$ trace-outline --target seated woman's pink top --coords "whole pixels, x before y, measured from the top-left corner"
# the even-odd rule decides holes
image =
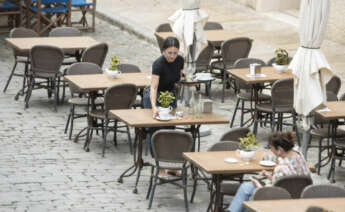
[[[279,158],[278,159],[278,164],[275,168],[273,172],[273,176],[272,181],[273,184],[280,178],[284,176],[297,175],[310,175],[310,171],[308,166],[302,154],[298,152],[297,151],[297,155],[293,157]]]

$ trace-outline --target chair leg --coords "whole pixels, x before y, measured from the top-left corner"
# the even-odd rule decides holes
[[[71,121],[72,107],[74,106],[71,106],[70,110],[70,114],[69,112],[68,116],[65,126],[64,134],[66,134],[69,127],[70,121]]]
[[[297,125],[297,121],[296,114],[294,113],[292,114],[293,118],[293,128],[295,128],[297,142],[300,147],[301,145],[301,143],[298,129]]]
[[[58,87],[57,83],[58,84],[56,81],[56,79],[53,79],[52,82],[54,94],[54,109],[55,113],[57,111],[58,97],[58,90],[57,85]]]
[[[319,140],[318,151],[318,164],[317,171],[318,175],[320,175],[321,163],[321,156],[322,146],[322,142],[323,138],[321,136]]]
[[[74,126],[75,112],[75,105],[72,105],[71,112],[71,124],[69,134],[69,139],[71,140],[73,130]]]
[[[149,204],[148,209],[151,209],[152,204],[155,191],[157,185],[159,170],[159,166],[156,167],[156,172],[154,178],[154,182],[152,190],[150,196]]]
[[[185,164],[183,165],[182,174],[183,189],[184,195],[184,200],[186,212],[189,212],[188,202],[187,189],[187,169],[185,165]]]
[[[28,88],[25,98],[25,109],[29,107],[29,100],[31,96],[34,84],[34,79],[31,75],[29,82]]]
[[[259,119],[258,121],[259,117],[259,112],[256,110],[254,114],[254,120],[253,131],[254,135],[257,135],[258,123]]]
[[[114,127],[114,133],[113,142],[115,147],[117,147],[117,134],[118,122],[119,121],[115,120]]]
[[[84,142],[84,147],[83,147],[86,152],[89,152],[89,145],[91,140],[90,136],[91,138],[90,133],[90,126],[88,126],[86,134],[85,143]]]
[[[226,78],[226,71],[224,70],[222,70],[223,74],[223,78],[222,82],[223,80],[222,85],[222,98],[221,102],[224,103],[225,94],[225,90]]]
[[[10,75],[3,90],[4,94],[5,93],[12,78],[14,74],[14,72],[18,63],[15,59],[15,63],[13,67]]]
[[[104,129],[103,142],[102,157],[106,156],[105,155],[106,142],[107,138],[108,128],[109,123],[109,119],[106,117],[104,121],[105,122]]]
[[[244,123],[244,112],[245,102],[246,101],[242,100],[241,105],[241,118],[240,127],[243,127]]]
[[[240,100],[238,97],[236,104],[234,112],[232,118],[230,125],[230,128],[234,127],[233,126],[236,115],[238,108]]]
[[[198,180],[197,177],[198,169],[199,168],[196,167],[192,168],[193,180],[194,181],[193,184],[193,190],[191,195],[191,199],[190,202],[193,203],[195,194],[196,192]]]

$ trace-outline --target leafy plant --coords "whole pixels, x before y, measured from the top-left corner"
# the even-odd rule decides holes
[[[289,64],[289,56],[288,52],[284,49],[279,48],[274,52],[276,56],[275,55],[275,59],[274,62],[278,65],[285,65]]]
[[[172,103],[175,98],[172,92],[167,91],[163,92],[161,90],[160,95],[158,98],[158,101],[162,107],[166,107],[165,108],[169,107],[171,103]]]
[[[117,56],[112,56],[111,59],[111,63],[109,67],[109,70],[117,70],[117,67],[120,63],[120,61]]]
[[[240,146],[245,149],[243,150],[249,151],[253,150],[253,147],[257,147],[258,146],[258,142],[255,136],[252,132],[250,132],[245,136],[247,137],[240,138]]]

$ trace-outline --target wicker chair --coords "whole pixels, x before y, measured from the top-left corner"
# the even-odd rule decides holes
[[[293,95],[294,91],[293,84],[293,79],[281,79],[283,80],[278,80],[273,84],[271,92],[271,103],[262,103],[256,104],[254,120],[254,128],[253,130],[255,135],[257,132],[259,122],[263,122],[262,118],[263,114],[270,115],[271,119],[271,129],[273,133],[275,129],[282,131],[282,124],[288,125],[288,123],[283,123],[283,118],[291,118],[289,117],[284,117],[284,114],[291,114],[293,120],[292,127],[296,132],[298,144],[300,145],[300,140],[298,134],[296,122],[296,114],[293,107]],[[276,119],[276,114],[278,116]]]
[[[91,46],[84,50],[81,57],[81,62],[88,62],[97,64],[98,66],[102,68],[108,51],[108,45],[105,43],[101,43],[99,44],[98,44]]]
[[[114,130],[114,144],[117,145],[117,135],[116,137],[117,132],[125,132],[117,130],[120,127],[126,127],[126,131],[128,138],[129,148],[131,153],[133,152],[131,139],[129,129],[127,125],[123,126],[118,126],[118,120],[114,117],[109,114],[109,110],[122,109],[129,109],[133,106],[136,96],[137,90],[135,84],[128,84],[124,83],[124,84],[115,85],[109,88],[105,91],[104,100],[104,109],[94,109],[89,112],[88,121],[88,127],[87,131],[86,140],[84,146],[85,151],[89,152],[89,146],[91,139],[93,129],[100,129],[98,128],[104,129],[103,141],[103,145],[102,156],[104,157],[105,153],[105,149],[107,140],[106,138],[109,130]],[[114,120],[114,128],[110,128],[109,125],[110,120]],[[97,120],[101,120],[102,122],[101,126],[97,125]]]
[[[228,131],[229,132],[224,133],[220,139],[220,141],[233,141],[240,142],[240,139],[238,139],[244,137],[251,131],[248,128],[240,127],[236,128],[233,128]]]
[[[206,22],[204,26],[204,30],[223,30],[223,26],[218,22]],[[212,54],[212,59],[215,59],[220,60],[221,56],[222,58],[221,51],[221,46],[222,42],[213,42],[212,44],[214,47],[215,51],[213,55]]]
[[[310,185],[305,188],[301,194],[301,198],[324,198],[341,197],[345,197],[345,189],[341,187],[335,185],[331,185],[327,184],[328,185]]]
[[[57,111],[57,105],[59,101],[59,88],[60,78],[62,75],[60,71],[61,66],[64,58],[64,53],[59,47],[41,45],[37,45],[32,48],[30,52],[31,64],[29,76],[29,82],[28,89],[27,93],[25,97],[25,108],[29,108],[29,102],[33,89],[39,89],[44,88],[48,90],[48,97],[52,93],[54,93],[54,111]],[[35,81],[37,80],[45,80],[43,81]]]
[[[234,81],[233,78],[228,79],[228,75],[226,72],[226,70],[233,67],[235,61],[241,58],[247,58],[251,49],[253,40],[250,39],[245,37],[240,37],[242,38],[235,38],[227,40],[222,43],[221,50],[222,57],[220,61],[216,61],[211,63],[211,73],[212,73],[217,77],[222,78],[223,85],[222,90],[222,102],[224,102],[225,88],[226,82],[227,84],[229,79],[230,81],[230,86],[231,84],[231,80]],[[214,72],[215,69],[220,71],[220,73]]]
[[[184,194],[184,199],[185,207],[187,212],[189,211],[188,207],[187,186],[187,169],[186,162],[182,155],[183,152],[188,152],[192,151],[193,145],[193,140],[192,136],[188,133],[179,131],[171,130],[159,130],[154,133],[152,137],[152,144],[153,154],[155,161],[155,166],[152,166],[151,173],[150,183],[147,194],[146,198],[148,199],[150,196],[149,204],[148,208],[151,208],[154,195],[157,185],[163,185],[161,184],[171,183],[180,187],[183,188]],[[181,176],[173,179],[168,179],[159,178],[158,174],[160,169],[167,169],[180,170],[182,171]],[[182,185],[175,182],[181,180],[182,180]],[[156,169],[154,177],[153,177],[154,169]],[[157,180],[160,179],[160,182]]]
[[[140,73],[141,71],[139,67],[133,64],[126,64],[122,63],[124,64],[120,64],[117,66],[118,70],[122,72],[123,73]],[[142,101],[143,95],[143,90],[145,89],[138,89],[137,96],[135,103],[133,106],[134,108],[139,107],[143,107]],[[140,99],[139,97],[140,95]]]
[[[164,24],[160,24],[155,30],[155,32],[172,32],[172,29],[169,23],[162,23]],[[162,54],[163,50],[162,48],[163,46],[164,39],[160,37],[155,34],[155,36],[157,40],[158,46]]]
[[[13,48],[13,50],[14,58],[15,62],[10,75],[3,90],[5,93],[10,83],[13,76],[18,76],[23,77],[23,81],[22,90],[23,93],[25,87],[27,74],[28,73],[28,69],[30,62],[29,56],[29,52],[25,51],[20,51]],[[9,37],[12,38],[17,38],[34,37],[38,37],[38,34],[34,31],[30,29],[22,28],[15,28],[10,31]],[[19,74],[15,72],[18,63],[23,63],[25,66],[24,73]],[[17,95],[16,100],[18,97]]]
[[[269,186],[265,187],[257,188],[254,192],[252,196],[253,200],[274,200],[287,199],[291,199],[291,194],[285,189],[281,187],[270,186],[268,187]]]
[[[274,186],[279,187],[281,187],[285,189],[290,193],[292,198],[300,198],[301,194],[305,187],[312,184],[313,182],[310,176],[298,175],[291,175],[289,176],[285,176],[278,179],[274,184]]]
[[[245,107],[245,102],[249,102],[252,106],[254,98],[253,100],[251,89],[252,90],[253,89],[251,85],[243,84],[240,80],[236,79],[235,81],[237,93],[237,100],[236,104],[230,125],[230,128],[232,128],[234,123],[237,112],[239,109],[241,112],[240,127],[243,127],[250,119],[246,121],[244,121],[244,116],[247,112],[248,113],[252,114],[252,107],[248,108]],[[265,66],[265,62],[259,59],[253,58],[242,58],[237,60],[234,64],[234,68],[249,68],[250,64],[256,63]],[[270,96],[265,94],[259,93],[258,96],[258,102],[265,102],[270,101],[271,97]],[[247,69],[243,69],[243,71],[247,71]],[[245,92],[241,92],[241,90],[245,90]],[[261,84],[259,84],[263,87],[265,86]]]
[[[73,86],[73,84],[69,85],[69,86],[71,94],[71,98],[68,99],[68,103],[71,105],[70,110],[67,121],[65,127],[65,132],[66,134],[69,127],[69,139],[71,139],[74,125],[74,120],[78,118],[87,117],[87,113],[76,113],[75,110],[76,107],[84,107],[88,110],[89,102],[86,93],[79,91],[77,87]],[[102,71],[98,65],[91,63],[83,62],[79,62],[81,63],[76,63],[71,65],[69,69],[67,70],[66,75],[73,75],[94,74],[102,74]],[[95,103],[94,103],[96,106],[105,104],[102,98],[96,98]]]
[[[330,157],[331,159],[331,163],[329,171],[328,176],[327,178],[333,183],[335,182],[336,160],[339,160],[339,166],[343,165],[342,164],[342,162],[345,158],[345,139],[343,138],[340,139],[332,140],[332,151]]]

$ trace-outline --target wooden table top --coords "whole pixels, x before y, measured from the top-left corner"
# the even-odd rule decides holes
[[[239,35],[235,34],[233,30],[206,30],[204,31],[207,39],[208,40],[212,42],[222,42],[228,39],[233,38],[238,36]],[[155,34],[160,37],[164,39],[165,39],[170,36],[174,36],[176,35],[172,32],[156,32]]]
[[[135,84],[137,88],[145,88],[145,87],[150,85],[151,81],[151,73],[124,73],[115,78],[111,78],[104,74],[77,75],[67,75],[64,77],[68,82],[73,84],[77,87],[82,91],[87,92],[91,91],[102,90],[114,85],[125,83],[130,83]]]
[[[313,198],[311,199],[300,199],[278,200],[271,200],[249,201],[245,201],[244,206],[251,209],[252,211],[261,212],[277,212],[275,211],[284,212],[306,212],[307,208],[311,206],[316,206],[321,207],[326,210],[332,212],[345,212],[345,198]]]
[[[181,119],[177,119],[166,121],[160,121],[152,118],[152,109],[126,109],[124,110],[110,110],[110,114],[114,115],[115,117],[128,125],[134,127],[149,127],[168,126],[187,125],[210,124],[228,124],[229,120],[221,116],[214,113],[203,113],[201,118],[195,118],[185,115]]]
[[[321,112],[317,110],[315,112],[319,114],[323,119],[328,120],[333,120],[341,118],[345,118],[345,101],[329,101],[331,102],[327,102],[327,108],[331,110],[329,111]]]
[[[5,41],[10,44],[10,45],[16,49],[23,51],[28,51],[35,45],[49,45],[56,46],[64,50],[73,50],[84,49],[90,46],[100,43],[92,38],[87,36],[78,36],[74,37],[70,36],[72,37],[41,37],[19,38],[5,38]]]
[[[244,160],[240,158],[237,151],[226,151],[204,152],[187,152],[183,153],[183,157],[187,160],[203,170],[204,171],[210,174],[228,174],[247,173],[251,173],[263,170],[273,170],[275,167],[267,167],[259,165],[259,162],[262,160],[264,152],[268,150],[257,150],[254,156],[249,164],[245,164]],[[229,163],[224,161],[224,159],[229,157],[238,159],[238,163]]]
[[[262,67],[261,69],[261,73],[267,76],[263,77],[252,77],[248,76],[250,72],[248,68],[235,69],[231,69],[227,70],[228,73],[247,84],[265,83],[272,82],[282,79],[288,79],[293,78],[293,75],[290,69],[287,72],[283,73],[277,73],[274,69],[273,67],[269,66],[266,67]]]

